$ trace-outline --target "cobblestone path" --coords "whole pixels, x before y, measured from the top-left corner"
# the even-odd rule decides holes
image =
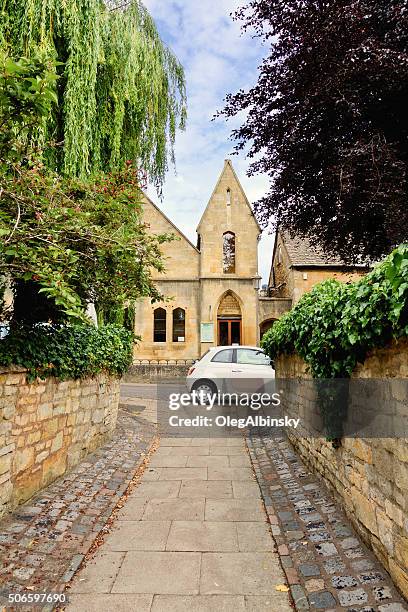
[[[267,431],[254,431],[248,439],[248,446],[280,556],[297,610],[341,610],[349,612],[400,612],[408,610],[408,606],[400,596],[387,573],[357,535],[345,515],[321,480],[308,471],[285,437],[278,439],[269,437]]]
[[[56,481],[0,522],[0,606],[7,603],[6,593],[55,592],[61,592],[70,580],[94,541],[105,525],[118,501],[127,488],[152,441],[155,431],[150,423],[135,418],[122,409],[118,418],[118,427],[111,441],[90,455],[68,474]]]

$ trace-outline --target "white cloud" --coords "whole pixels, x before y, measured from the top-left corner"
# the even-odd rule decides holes
[[[167,176],[163,192],[163,201],[158,205],[190,239],[195,242],[195,229],[223,166],[223,160],[231,154],[234,145],[229,139],[232,128],[240,124],[238,118],[226,123],[223,119],[211,120],[216,111],[222,108],[225,95],[256,83],[258,65],[265,52],[257,39],[253,40],[249,34],[241,35],[240,24],[230,17],[230,13],[243,4],[245,0],[143,0],[157,24],[162,38],[174,51],[184,66],[186,73],[188,97],[188,119],[186,132],[177,134],[176,155],[177,176],[172,168]],[[249,164],[243,155],[232,157],[233,164],[250,201],[255,201],[268,190],[268,178],[260,176],[248,178],[246,172]],[[263,283],[267,281],[272,253],[273,239],[265,234],[260,245],[260,272],[263,277]],[[157,195],[151,189],[149,195],[156,201]]]

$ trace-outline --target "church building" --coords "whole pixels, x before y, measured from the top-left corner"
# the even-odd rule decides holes
[[[154,234],[172,233],[176,239],[162,246],[165,268],[164,273],[154,272],[154,279],[165,300],[154,304],[147,298],[137,301],[134,332],[142,338],[135,348],[135,360],[195,360],[213,346],[241,344],[255,345],[259,344],[258,301],[258,243],[261,231],[246,196],[230,161],[226,160],[221,174],[197,227],[197,241],[196,246],[169,220],[147,196],[144,203],[144,219]]]
[[[317,283],[329,278],[334,278],[346,283],[356,280],[369,271],[367,265],[345,263],[335,255],[327,255],[305,238],[292,237],[286,232],[276,231],[269,283],[259,292],[258,247],[261,231],[247,198],[230,161],[226,160],[221,174],[197,227],[197,244],[192,244],[147,196],[144,203],[144,218],[153,234],[173,234],[176,239],[161,246],[166,270],[161,273],[154,271],[153,277],[164,299],[161,303],[153,303],[147,297],[136,303],[135,333],[142,338],[135,348],[134,363],[153,362],[184,362],[197,359],[211,347],[219,345],[259,345],[261,336],[308,291]]]

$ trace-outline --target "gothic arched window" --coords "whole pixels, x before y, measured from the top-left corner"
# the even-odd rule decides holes
[[[154,309],[154,325],[153,336],[154,342],[166,342],[166,322],[167,314],[165,309],[161,308]]]
[[[173,312],[173,342],[185,342],[185,310],[182,308],[176,308]]]
[[[223,234],[223,273],[235,273],[235,233],[228,231]]]

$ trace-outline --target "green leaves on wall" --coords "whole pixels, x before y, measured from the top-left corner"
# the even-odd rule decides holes
[[[408,244],[402,244],[368,274],[356,283],[345,284],[331,279],[315,286],[309,293],[305,294],[294,308],[275,323],[263,338],[262,346],[273,360],[280,354],[297,353],[305,360],[314,378],[348,378],[358,363],[363,362],[369,350],[384,345],[394,338],[408,335]]]

